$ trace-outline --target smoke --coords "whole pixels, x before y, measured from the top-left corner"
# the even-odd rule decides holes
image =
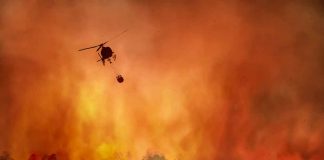
[[[125,159],[139,159],[149,152],[164,155],[166,159],[234,159],[307,159],[314,160],[323,158],[323,110],[324,98],[323,25],[323,2],[314,0],[289,2],[275,1],[195,1],[191,0],[167,1],[128,0],[116,1],[97,0],[93,1],[35,1],[16,1],[1,1],[0,28],[0,118],[0,150],[6,151],[15,159],[27,159],[31,154],[46,155],[55,153],[59,159],[112,159],[122,154]],[[98,44],[106,40],[126,29],[130,29],[127,33],[108,44],[118,56],[113,67],[126,79],[122,84],[117,83],[111,67],[96,62],[98,57],[93,49],[78,53],[78,49]]]

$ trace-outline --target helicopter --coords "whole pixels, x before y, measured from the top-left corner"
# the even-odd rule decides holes
[[[108,41],[101,43],[101,44],[90,47],[84,48],[77,51],[81,51],[98,47],[96,51],[99,54],[97,55],[101,58],[100,59],[96,61],[99,62],[101,61],[103,65],[105,65],[105,61],[108,60],[110,64],[114,61],[116,60],[116,56],[110,47],[106,47],[104,46],[107,42],[111,41],[111,40],[116,38],[127,31],[128,30],[125,30],[119,34]],[[124,78],[119,74],[117,74],[116,78],[119,83],[122,83],[124,80]],[[101,48],[100,55],[99,52],[98,52]]]
[[[97,62],[101,61],[104,66],[105,64],[105,60],[108,60],[111,64],[113,59],[115,61],[116,59],[116,54],[114,54],[114,53],[110,47],[104,47],[104,46],[108,41],[105,42],[95,46],[84,48],[77,51],[81,51],[89,49],[98,47],[96,51],[98,54],[100,58]],[[100,55],[98,51],[100,50],[101,48]]]

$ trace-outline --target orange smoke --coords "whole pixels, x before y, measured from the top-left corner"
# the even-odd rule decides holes
[[[168,159],[247,160],[319,160],[324,158],[323,133],[324,98],[323,25],[323,3],[315,0],[290,2],[274,1],[246,2],[233,0],[224,2],[183,0],[175,1],[121,0],[105,1],[45,1],[37,0],[25,1],[18,0],[1,2],[0,27],[0,88],[0,151],[6,151],[15,159],[27,159],[32,155],[39,157],[45,155],[56,154],[58,159],[94,159],[98,160],[111,159],[140,159],[148,154],[155,153],[164,156]],[[113,67],[126,78],[122,85],[116,82],[112,68],[96,62],[98,58],[94,50],[80,52],[76,50],[105,41],[128,27],[127,33],[108,44],[117,55],[117,60]]]

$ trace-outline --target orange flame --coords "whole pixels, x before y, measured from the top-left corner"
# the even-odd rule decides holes
[[[56,154],[59,159],[94,159],[98,160],[111,159],[140,159],[151,153],[163,154],[167,159],[210,160],[235,159],[250,160],[299,160],[304,159],[319,160],[324,158],[323,133],[323,96],[324,90],[323,79],[323,20],[322,1],[309,1],[284,2],[280,1],[258,2],[227,1],[222,2],[202,1],[136,1],[132,0],[116,1],[42,1],[38,0],[24,1],[13,1],[1,2],[0,31],[0,73],[1,77],[0,106],[0,151],[6,151],[15,159],[39,158],[45,155]],[[125,28],[131,28],[128,32],[117,40],[108,44],[118,56],[114,68],[125,77],[125,82],[121,84],[116,82],[112,68],[96,62],[97,56],[93,49],[81,52],[76,50],[104,41]]]

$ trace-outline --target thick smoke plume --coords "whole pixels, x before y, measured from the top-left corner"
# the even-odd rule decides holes
[[[271,1],[266,0],[254,1],[231,0],[227,1],[162,0],[96,0],[92,1],[44,0],[14,1],[0,1],[0,152],[4,151],[14,159],[28,159],[31,155],[38,156],[54,154],[60,159],[141,159],[144,155],[151,154],[163,155],[166,159],[247,160],[319,160],[324,158],[324,96],[324,4],[321,0]],[[118,56],[113,68],[124,76],[125,82],[120,85],[116,82],[112,68],[96,62],[98,57],[94,50],[78,52],[78,49],[94,45],[107,40],[125,29],[130,29],[127,33],[108,44]]]

